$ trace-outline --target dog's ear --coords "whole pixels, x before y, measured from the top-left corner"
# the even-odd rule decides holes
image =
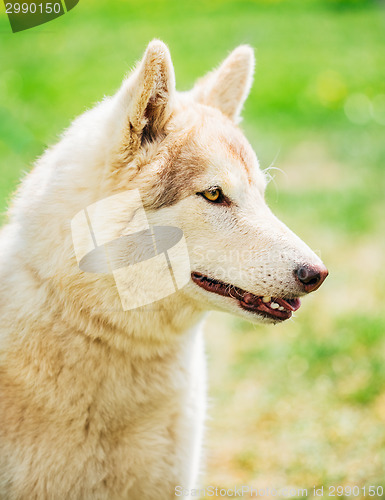
[[[249,45],[241,45],[234,50],[222,63],[217,69],[211,72],[197,82],[193,90],[193,95],[197,101],[220,109],[227,117],[236,122],[240,121],[240,114],[244,103],[249,93],[252,84],[255,62],[254,51]]]
[[[148,46],[142,59],[131,76],[124,82],[118,93],[118,104],[121,110],[124,110],[126,122],[131,143],[137,143],[142,144],[146,141],[152,141],[162,130],[166,121],[170,117],[175,91],[175,76],[170,54],[166,45],[158,40],[153,40]]]

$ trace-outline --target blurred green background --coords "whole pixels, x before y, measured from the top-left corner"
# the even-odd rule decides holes
[[[293,486],[309,488],[309,499],[314,485],[385,486],[385,221],[385,11],[383,2],[352,0],[252,1],[220,0],[147,1],[83,0],[68,14],[45,25],[12,35],[4,9],[0,14],[0,209],[2,213],[20,178],[46,146],[53,143],[72,119],[105,95],[113,92],[152,38],[161,38],[169,45],[175,65],[178,89],[189,89],[195,79],[219,63],[236,44],[249,43],[256,49],[257,67],[255,82],[245,107],[243,127],[264,168],[271,167],[274,178],[268,188],[268,201],[275,212],[319,253],[329,268],[330,276],[319,292],[305,299],[295,319],[275,327],[256,327],[227,315],[212,314],[206,326],[210,379],[210,415],[206,435],[206,471],[204,483],[224,487],[246,484],[259,488]]]

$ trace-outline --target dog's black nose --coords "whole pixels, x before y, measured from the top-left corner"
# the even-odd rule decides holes
[[[328,275],[328,271],[326,267],[322,265],[316,267],[304,266],[299,267],[295,272],[296,277],[299,282],[306,293],[312,292],[319,288]]]

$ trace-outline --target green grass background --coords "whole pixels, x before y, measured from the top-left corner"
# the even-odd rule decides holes
[[[273,210],[320,254],[331,271],[328,279],[319,292],[305,299],[294,320],[275,327],[256,327],[226,315],[212,314],[206,328],[210,374],[211,419],[208,423],[205,485],[228,486],[248,484],[259,488],[293,486],[308,488],[310,499],[313,486],[346,485],[385,485],[385,220],[385,12],[383,2],[352,0],[253,1],[241,0],[150,1],[82,0],[74,10],[49,24],[12,35],[4,10],[0,14],[0,205],[2,214],[20,178],[46,146],[53,143],[73,118],[105,95],[113,92],[152,38],[159,37],[169,45],[175,65],[178,89],[188,89],[195,79],[219,63],[236,44],[249,43],[256,49],[257,68],[254,86],[245,107],[243,126],[264,167],[275,166],[274,177],[268,188],[268,198]]]

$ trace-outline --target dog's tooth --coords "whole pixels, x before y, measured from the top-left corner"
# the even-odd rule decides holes
[[[264,296],[262,299],[263,302],[266,303],[270,302],[271,301],[271,297],[269,296]]]
[[[277,309],[280,311],[284,311],[285,309],[285,308],[281,306]]]
[[[280,307],[279,304],[278,304],[274,302],[272,302],[270,306],[272,309],[278,309]]]

